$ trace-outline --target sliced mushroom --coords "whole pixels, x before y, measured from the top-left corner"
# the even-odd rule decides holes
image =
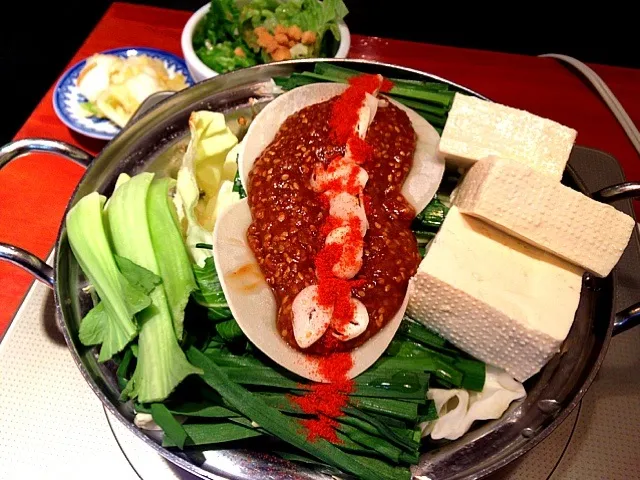
[[[333,335],[341,341],[347,341],[357,337],[366,331],[369,321],[368,313],[365,306],[359,300],[352,298],[351,302],[355,307],[353,319],[347,324],[343,326],[332,325],[333,331]]]
[[[343,245],[342,253],[340,259],[336,262],[332,268],[332,272],[336,277],[344,279],[349,279],[354,277],[362,267],[363,261],[363,248],[362,243],[356,246],[350,244],[349,239],[352,229],[348,226],[343,226],[330,231],[325,240],[325,244],[338,244]]]
[[[365,210],[364,205],[359,196],[352,195],[345,192],[341,192],[330,197],[330,215],[340,219],[347,223],[354,217],[360,219],[361,231],[361,237],[365,235],[368,228],[368,223]]]
[[[292,305],[293,318],[292,322],[294,337],[298,345],[302,348],[307,348],[320,339],[327,329],[331,321],[333,309],[319,305],[318,300],[318,289],[317,285],[312,285],[302,290],[295,298]]]
[[[360,109],[358,113],[359,113],[358,122],[356,126],[356,133],[362,138],[364,138],[369,127],[373,121],[375,115],[378,107],[378,99],[373,95],[367,93],[364,104]]]
[[[314,170],[310,182],[311,187],[317,192],[323,192],[333,182],[339,180],[341,188],[346,188],[349,184],[350,180],[353,176],[355,181],[350,185],[358,189],[363,190],[368,180],[368,174],[364,169],[352,162],[346,156],[338,161],[333,161],[326,170],[322,164],[318,164]]]

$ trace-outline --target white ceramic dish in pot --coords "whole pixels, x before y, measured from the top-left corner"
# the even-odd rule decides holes
[[[210,3],[207,3],[196,11],[189,19],[184,26],[181,36],[181,47],[187,68],[191,76],[195,82],[199,82],[205,79],[213,77],[220,74],[204,64],[196,54],[192,41],[194,32],[196,28],[210,9]],[[340,35],[340,40],[338,48],[334,58],[346,58],[349,51],[351,41],[349,29],[344,21],[340,21],[338,24]]]

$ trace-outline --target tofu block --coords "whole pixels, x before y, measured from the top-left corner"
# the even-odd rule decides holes
[[[502,368],[521,382],[538,372],[559,349],[573,323],[579,302],[584,271],[568,262],[519,240],[477,219],[461,214],[456,206],[452,206],[440,230],[430,245],[426,255],[409,285],[410,296],[407,313],[413,318],[434,330],[463,350],[486,363]]]
[[[461,213],[479,218],[508,233],[601,277],[606,277],[617,263],[629,242],[635,223],[633,218],[611,206],[594,200],[518,162],[502,158],[490,157],[479,161],[469,170],[455,192],[453,202]]]
[[[493,155],[514,159],[556,180],[560,181],[577,135],[576,131],[551,120],[540,117],[525,111],[462,94],[456,93],[439,145],[439,155],[444,157],[447,163],[466,169],[482,158]]]

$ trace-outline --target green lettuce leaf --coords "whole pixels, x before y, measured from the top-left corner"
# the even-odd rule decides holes
[[[238,25],[239,11],[234,0],[210,0],[210,8],[203,20],[195,31],[193,40],[194,48],[196,49],[204,45],[206,40],[214,44],[235,38],[238,34],[237,25]]]
[[[342,0],[323,0],[321,3],[316,0],[298,0],[295,2],[286,2],[280,5],[276,10],[276,16],[280,23],[287,25],[298,25],[303,31],[310,30],[315,32],[317,36],[317,40],[312,53],[318,55],[326,32],[330,31],[336,40],[340,40],[340,35],[338,27],[338,22],[343,19],[348,13],[348,9]]]
[[[237,41],[224,41],[218,43],[201,46],[195,50],[197,55],[202,61],[206,65],[217,73],[227,73],[242,68],[252,67],[258,63],[256,56],[252,51]],[[244,56],[240,55],[236,55],[235,50],[240,47],[244,52]]]

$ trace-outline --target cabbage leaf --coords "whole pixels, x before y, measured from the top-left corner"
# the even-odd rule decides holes
[[[196,111],[191,114],[189,124],[191,137],[181,166],[177,175],[176,193],[174,199],[179,220],[186,223],[186,244],[193,263],[203,267],[206,259],[212,255],[211,251],[199,248],[197,244],[211,244],[213,228],[216,218],[225,207],[240,199],[238,193],[233,191],[233,183],[237,170],[235,149],[239,141],[227,126],[223,113],[204,111]]]

